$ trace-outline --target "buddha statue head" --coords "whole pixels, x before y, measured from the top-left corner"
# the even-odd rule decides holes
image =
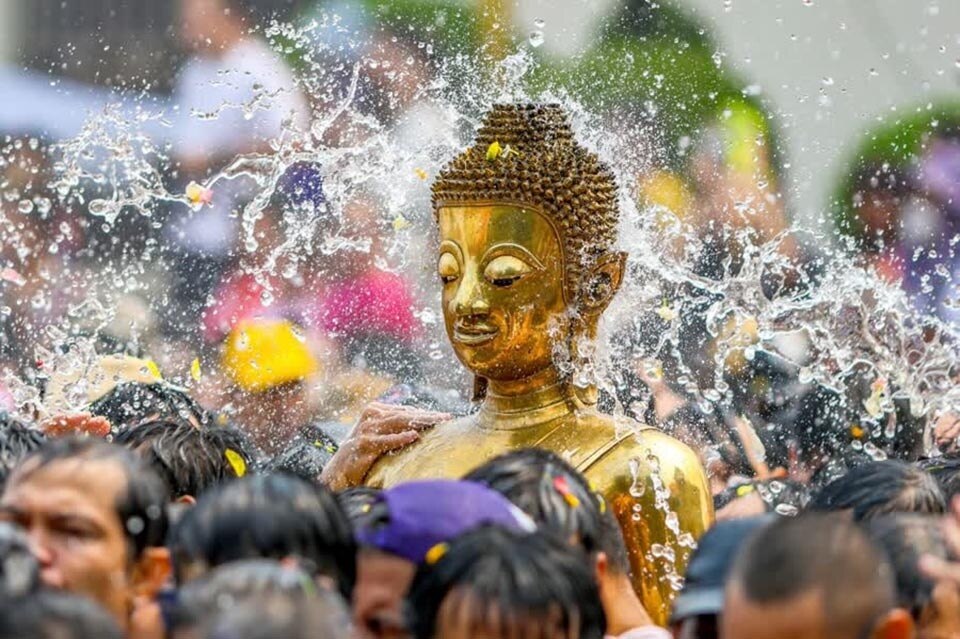
[[[440,172],[433,186],[433,205],[440,232],[438,271],[443,284],[442,302],[446,329],[458,358],[482,381],[507,384],[525,380],[570,379],[585,362],[598,320],[620,285],[626,256],[614,249],[618,220],[616,179],[598,157],[577,143],[563,108],[552,104],[498,104],[488,112],[474,142]]]

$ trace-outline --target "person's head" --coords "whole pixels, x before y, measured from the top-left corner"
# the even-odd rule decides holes
[[[895,460],[885,460],[866,463],[855,467],[842,476],[829,483],[814,494],[808,505],[808,510],[825,512],[840,511],[851,511],[855,520],[862,521],[884,514],[899,512],[907,513],[938,514],[945,512],[946,506],[944,498],[934,478],[928,473],[907,463]]]
[[[42,446],[46,439],[40,430],[6,412],[0,411],[0,487],[2,487],[13,468],[25,457]]]
[[[539,528],[578,545],[597,563],[597,576],[601,583],[609,576],[628,577],[630,572],[629,558],[619,525],[612,513],[607,508],[603,497],[591,490],[589,483],[579,472],[555,453],[541,449],[530,448],[510,452],[497,457],[468,473],[464,479],[483,484],[503,495],[533,519]]]
[[[358,578],[352,601],[355,625],[361,633],[382,639],[407,635],[402,612],[402,602],[419,564],[440,552],[451,541],[465,532],[486,525],[495,525],[518,530],[532,530],[534,526],[530,519],[501,495],[479,484],[466,481],[437,480],[408,482],[384,491],[356,521],[358,541],[361,549],[358,558]]]
[[[0,518],[17,524],[26,531],[40,567],[40,576],[46,586],[69,591],[90,597],[111,613],[122,627],[126,627],[134,598],[152,598],[163,584],[169,572],[169,555],[163,545],[167,530],[166,491],[160,479],[133,453],[119,446],[93,438],[65,438],[50,441],[23,461],[10,476],[0,499]]]
[[[183,389],[164,382],[157,381],[149,383],[134,381],[118,384],[101,397],[90,404],[88,410],[92,415],[104,417],[109,421],[115,432],[120,432],[134,426],[153,421],[183,422],[198,427],[211,423],[210,415]]]
[[[794,518],[780,518],[753,534],[738,554],[726,585],[720,636],[742,639],[907,639],[913,636],[913,624],[908,611],[897,608],[893,572],[883,554],[857,525],[841,514],[806,513]]]
[[[173,555],[175,577],[181,585],[199,577],[216,567],[236,560],[260,558],[295,561],[312,576],[332,582],[334,587],[349,598],[356,576],[356,548],[350,523],[331,491],[294,477],[281,475],[246,476],[219,486],[203,494],[174,527],[169,544]]]
[[[179,36],[182,43],[186,48],[201,52],[207,51],[217,54],[233,45],[247,33],[255,28],[258,22],[276,15],[283,16],[283,11],[297,3],[293,0],[207,0],[179,0]]]
[[[189,583],[178,592],[178,600],[172,615],[172,636],[177,639],[218,636],[230,629],[229,637],[342,637],[350,624],[345,603],[340,595],[325,588],[300,568],[270,560],[257,559],[228,563]]]
[[[673,603],[670,619],[670,624],[675,636],[681,639],[715,639],[718,635],[719,627],[718,622],[723,609],[724,586],[737,552],[749,536],[762,526],[774,521],[772,515],[763,516],[718,522],[701,537],[687,567],[683,587]]]
[[[465,366],[482,378],[505,383],[556,370],[557,351],[577,338],[593,334],[597,321],[620,286],[625,255],[614,251],[618,219],[616,179],[600,159],[577,142],[564,109],[556,104],[497,104],[487,113],[473,145],[449,163],[439,174],[432,188],[434,209],[440,232],[438,272],[441,279],[445,325],[456,355]]]
[[[600,639],[604,636],[606,620],[588,558],[579,549],[549,535],[517,533],[493,527],[484,527],[466,534],[451,543],[447,552],[432,564],[425,564],[418,571],[409,592],[406,609],[410,619],[409,624],[414,639],[467,639],[471,637],[490,639],[563,639],[573,637],[581,639]]]
[[[230,401],[236,408],[236,420],[262,449],[271,454],[277,454],[304,425],[309,416],[307,412],[307,382],[319,371],[319,364],[296,326],[286,320],[256,319],[242,322],[231,331],[223,345],[221,364],[231,386],[232,393]]]
[[[896,240],[899,229],[900,210],[907,195],[906,181],[897,169],[880,166],[871,165],[864,168],[854,177],[851,188],[853,208],[857,218],[850,221],[863,232],[859,240],[864,249],[875,252]]]
[[[122,431],[114,438],[115,443],[127,447],[143,459],[163,480],[168,490],[169,500],[193,503],[202,493],[216,485],[244,475],[252,463],[252,456],[242,435],[232,428],[212,427],[196,427],[184,422],[152,421]]]
[[[72,594],[47,590],[42,590],[28,596],[16,597],[0,597],[0,639],[119,639],[123,636],[115,620],[104,610],[88,599]]]
[[[347,516],[355,527],[364,520],[367,514],[378,500],[382,490],[364,486],[358,486],[345,489],[337,493],[337,499]]]
[[[946,501],[949,502],[955,495],[960,494],[960,457],[948,456],[941,456],[923,460],[917,463],[918,467],[933,476],[941,490]]]
[[[935,583],[920,570],[919,563],[922,556],[931,555],[946,560],[954,561],[958,559],[947,547],[939,520],[934,517],[910,514],[894,514],[879,517],[866,523],[867,534],[887,555],[895,574],[898,605],[911,613],[922,637],[924,627],[937,621],[946,611],[939,609],[940,605],[951,593],[938,593],[936,589],[950,586]]]

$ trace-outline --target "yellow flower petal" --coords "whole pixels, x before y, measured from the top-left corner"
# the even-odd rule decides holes
[[[147,372],[158,380],[162,380],[162,375],[158,366],[152,359],[146,360],[145,365]]]
[[[421,180],[425,180],[429,177],[426,171],[422,169],[418,168],[417,167],[414,171],[417,177]]]
[[[232,449],[225,449],[225,457],[238,478],[243,477],[246,473],[247,469],[245,461],[241,455]]]
[[[486,154],[486,159],[489,161],[494,161],[500,156],[502,152],[502,148],[498,141],[495,141],[489,145]]]
[[[432,565],[439,561],[447,552],[449,548],[447,543],[442,542],[435,545],[428,550],[425,556],[424,560],[427,565]]]
[[[670,322],[677,318],[678,314],[674,307],[670,306],[665,300],[664,303],[658,308],[656,312],[661,319],[666,322]]]
[[[393,221],[392,225],[395,231],[400,231],[411,227],[413,225],[402,215],[398,215]]]
[[[195,358],[191,364],[190,373],[194,381],[199,381],[201,377],[201,370],[199,358]]]

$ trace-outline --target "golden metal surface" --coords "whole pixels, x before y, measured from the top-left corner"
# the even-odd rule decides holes
[[[712,522],[712,500],[705,475],[696,455],[683,444],[654,429],[597,412],[590,400],[596,394],[573,389],[570,372],[560,372],[564,364],[575,367],[576,340],[592,337],[605,301],[594,315],[581,313],[578,321],[572,321],[572,293],[565,290],[563,243],[550,218],[535,210],[507,204],[475,203],[438,209],[441,244],[437,267],[443,283],[443,312],[448,335],[459,360],[490,386],[478,413],[437,426],[413,446],[379,460],[366,479],[367,485],[387,487],[411,479],[461,476],[499,454],[522,447],[541,447],[562,455],[590,479],[607,500],[621,522],[631,558],[634,584],[655,622],[665,625],[679,575],[683,574],[694,542]],[[611,298],[620,279],[617,271],[608,292]],[[598,261],[608,271],[623,262]]]

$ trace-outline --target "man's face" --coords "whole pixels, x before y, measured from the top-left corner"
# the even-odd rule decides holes
[[[120,489],[128,483],[123,471],[117,463],[106,460],[57,460],[41,468],[31,465],[17,471],[9,480],[0,499],[0,519],[12,522],[22,527],[28,535],[41,568],[41,579],[45,585],[83,595],[93,599],[114,615],[121,627],[126,627],[131,595],[131,563],[123,525],[116,511],[116,503]]]
[[[826,623],[824,603],[822,593],[814,588],[784,601],[760,604],[749,600],[738,583],[732,583],[727,587],[724,611],[721,620],[721,637],[740,639],[826,639],[830,636]]]
[[[416,568],[414,564],[407,560],[371,549],[363,549],[358,555],[357,580],[353,593],[353,605],[354,623],[359,636],[367,638],[388,639],[408,636],[403,620],[402,603],[414,576]]]

